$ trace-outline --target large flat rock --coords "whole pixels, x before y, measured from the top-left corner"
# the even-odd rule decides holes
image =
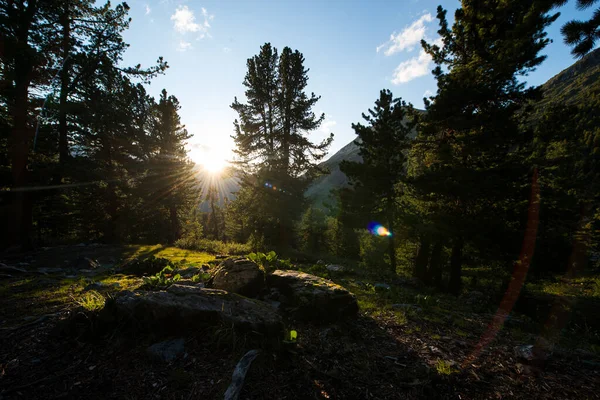
[[[281,293],[281,307],[298,319],[320,322],[334,321],[342,318],[356,315],[358,311],[358,305],[355,296],[345,288],[330,281],[313,275],[295,271],[277,270],[267,277],[268,286],[277,290]]]
[[[139,326],[145,329],[153,329],[159,331],[178,331],[222,324],[248,332],[252,331],[268,336],[281,336],[283,332],[283,326],[280,316],[270,307],[265,303],[221,290],[211,289],[195,286],[173,285],[166,290],[160,291],[123,291],[115,297],[115,309],[118,317],[132,320]]]

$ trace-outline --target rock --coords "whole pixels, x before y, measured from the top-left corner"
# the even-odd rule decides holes
[[[217,260],[227,259],[229,257],[228,255],[220,254],[218,255],[216,255],[215,258]]]
[[[151,357],[165,362],[169,362],[174,360],[178,355],[183,354],[185,350],[184,346],[185,342],[183,338],[179,338],[154,344],[147,348],[147,352]]]
[[[48,274],[64,272],[62,268],[41,267],[36,269],[38,270],[37,271],[42,274]]]
[[[277,270],[267,277],[269,287],[276,289],[282,294],[280,299],[282,308],[292,312],[293,316],[299,319],[325,322],[337,320],[344,317],[357,315],[358,309],[356,297],[346,289],[330,281],[316,276],[297,271]]]
[[[374,286],[375,290],[390,290],[391,288],[391,286],[389,284],[385,283],[375,283]]]
[[[28,272],[28,271],[24,269],[6,265],[7,264],[0,263],[0,271],[4,273],[11,274],[23,274]]]
[[[315,263],[318,265],[326,265],[325,261],[321,260],[319,260]]]
[[[106,312],[113,312],[117,318],[137,324],[137,328],[162,332],[178,332],[223,324],[247,332],[257,332],[269,337],[280,337],[283,333],[283,325],[280,317],[270,306],[265,303],[221,290],[175,284],[163,291],[124,291],[117,294],[112,307],[105,307]]]
[[[71,265],[72,268],[80,270],[92,270],[96,269],[100,267],[100,264],[96,261],[87,257],[80,257],[74,261]]]
[[[333,272],[341,272],[345,270],[346,269],[342,266],[340,265],[330,264],[326,266],[326,268],[327,270]]]
[[[181,275],[182,278],[190,278],[199,273],[201,271],[197,268],[192,266],[193,267],[184,268],[186,269],[177,270],[176,273]]]
[[[257,264],[245,258],[231,258],[222,262],[212,275],[212,288],[225,290],[229,292],[240,294],[249,297],[256,297],[264,287],[265,283],[265,272]]]
[[[84,247],[87,245],[84,243],[80,243],[74,246],[78,247]]]
[[[30,265],[30,263],[26,262],[20,262],[19,261],[18,266],[25,267],[29,267]]]
[[[202,288],[206,287],[204,286],[206,285],[202,282],[193,282],[192,280],[188,279],[183,279],[177,282],[178,285],[188,286],[192,286]]]
[[[522,345],[514,347],[514,352],[518,359],[524,360],[531,363],[542,362],[548,359],[552,354],[551,350],[544,343],[540,343],[540,345]]]

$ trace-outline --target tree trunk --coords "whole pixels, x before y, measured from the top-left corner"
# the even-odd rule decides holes
[[[421,238],[421,242],[420,245],[415,262],[414,276],[423,281],[427,280],[426,279],[427,271],[427,266],[429,255],[430,241],[426,238]]]
[[[388,237],[388,252],[390,259],[390,266],[392,274],[397,274],[396,252],[395,248],[394,227],[394,215],[393,211],[390,206],[390,208],[388,211],[388,227],[390,234]]]
[[[443,241],[438,239],[433,247],[432,251],[429,265],[428,278],[428,283],[433,285],[438,288],[441,288],[442,284],[442,272],[441,259],[443,247]]]
[[[67,102],[69,86],[69,75],[70,35],[71,30],[69,15],[68,4],[65,4],[66,9],[61,19],[63,31],[62,44],[63,58],[63,62],[60,74],[61,85],[59,103],[59,125],[58,129],[59,133],[59,171],[56,178],[58,185],[62,179],[63,172],[65,169],[65,165],[69,156],[68,143],[67,112]]]
[[[20,189],[28,183],[28,170],[27,172],[29,146],[33,137],[33,131],[28,125],[29,88],[31,83],[33,69],[32,50],[28,44],[30,29],[34,14],[37,10],[37,1],[33,0],[28,2],[26,11],[22,15],[17,33],[17,39],[22,48],[16,51],[14,58],[14,102],[9,111],[13,124],[10,137],[10,148],[11,172],[14,192],[12,198],[12,220],[9,228],[11,232],[9,236],[12,244],[18,244],[25,249],[31,248],[32,206],[30,193]]]
[[[171,205],[169,208],[171,227],[171,236],[170,240],[172,244],[173,243],[178,239],[179,235],[179,222],[177,216],[177,208],[175,205]]]
[[[450,293],[456,295],[460,294],[462,286],[462,266],[463,250],[464,242],[462,238],[459,238],[454,241],[450,261],[450,276],[448,289]]]

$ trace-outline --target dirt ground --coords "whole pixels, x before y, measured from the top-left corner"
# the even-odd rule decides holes
[[[500,330],[479,354],[474,354],[491,319],[490,312],[477,313],[441,307],[438,303],[405,306],[410,310],[399,311],[385,303],[399,300],[389,295],[360,289],[364,284],[345,277],[337,280],[357,294],[361,308],[359,317],[331,325],[319,326],[288,322],[286,326],[298,332],[298,343],[294,345],[264,347],[246,377],[240,399],[486,399],[490,398],[557,399],[600,399],[600,358],[597,353],[584,349],[555,347],[546,360],[528,361],[515,352],[515,347],[535,341],[537,328],[528,331],[522,327]],[[181,334],[185,341],[185,353],[169,363],[149,359],[146,350],[149,345],[168,338],[153,337],[150,333],[130,334],[116,330],[98,335],[85,334],[82,330],[64,329],[80,309],[75,300],[87,281],[50,273],[45,275],[26,274],[3,279],[0,294],[0,399],[222,399],[238,359],[255,344],[225,327]],[[414,299],[414,288],[393,288],[399,293],[409,293]]]

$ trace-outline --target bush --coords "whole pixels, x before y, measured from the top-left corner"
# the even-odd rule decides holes
[[[375,236],[365,230],[359,234],[360,258],[359,266],[371,272],[381,272],[386,270],[386,265],[388,261],[387,250],[388,243],[386,238]]]
[[[175,241],[175,246],[184,249],[199,251],[203,251],[214,254],[244,255],[250,252],[251,248],[248,244],[244,244],[232,242],[227,243],[222,241],[216,240],[203,239],[195,240],[187,238],[183,238]]]
[[[269,251],[271,252],[265,254],[261,252],[255,253],[248,253],[247,258],[254,262],[261,267],[267,272],[271,272],[277,269],[291,269],[293,266],[290,260],[284,259],[279,259],[277,255],[274,251]]]
[[[168,266],[173,267],[173,263],[168,259],[164,258],[158,258],[154,256],[152,256],[142,259],[135,259],[125,265],[124,267],[128,274],[129,273],[138,275],[151,274],[155,274],[159,272]]]

